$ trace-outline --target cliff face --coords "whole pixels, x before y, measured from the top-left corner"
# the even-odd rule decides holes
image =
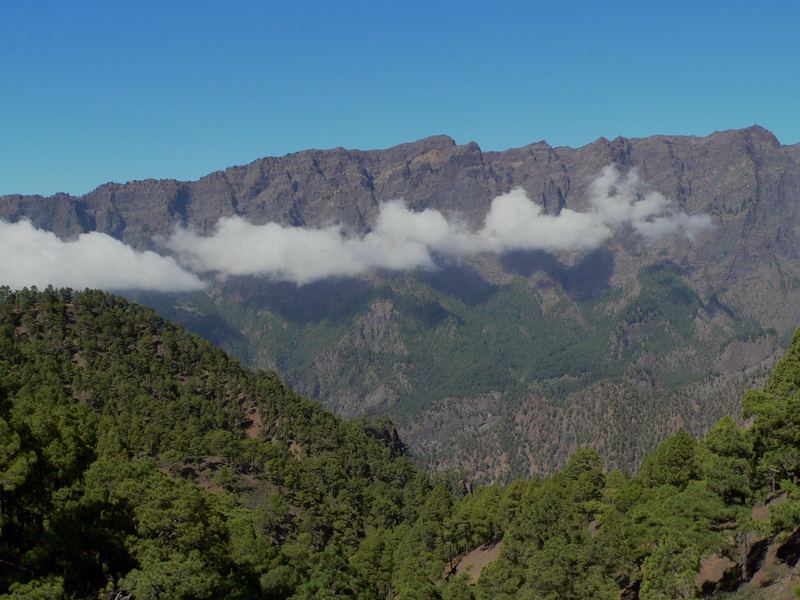
[[[203,229],[212,226],[220,216],[239,214],[256,223],[269,221],[313,225],[340,222],[360,230],[368,226],[381,200],[403,198],[414,208],[432,207],[445,211],[457,211],[479,222],[493,197],[518,185],[554,213],[564,206],[579,208],[586,183],[606,164],[615,163],[623,168],[636,167],[647,182],[691,212],[707,211],[730,219],[773,204],[797,191],[799,146],[782,146],[770,132],[755,126],[747,129],[716,133],[707,137],[661,136],[639,139],[600,140],[580,148],[551,147],[545,141],[502,152],[482,152],[475,142],[459,146],[446,136],[438,136],[384,150],[309,150],[277,158],[266,158],[211,174],[193,182],[149,180],[103,185],[81,198],[61,194],[47,198],[36,196],[0,196],[0,215],[13,219],[25,216],[37,224],[65,236],[90,229],[113,234],[130,243],[146,244],[153,233],[167,233],[176,222],[190,222]]]
[[[431,273],[423,272],[326,281],[302,287],[252,278],[236,278],[215,285],[207,294],[142,297],[158,308],[258,366],[275,368],[293,384],[343,414],[392,413],[412,448],[438,463],[467,466],[492,477],[512,471],[543,471],[559,464],[579,443],[599,446],[619,464],[633,464],[659,437],[681,425],[698,432],[724,414],[737,414],[736,392],[776,358],[800,316],[800,146],[782,146],[768,130],[753,127],[704,137],[657,136],[640,139],[599,140],[582,148],[554,148],[543,142],[502,152],[484,152],[474,143],[459,145],[442,135],[380,151],[311,150],[215,172],[195,182],[152,180],[104,185],[83,197],[0,197],[0,217],[10,220],[24,218],[67,239],[84,231],[103,231],[139,248],[152,247],[154,236],[169,234],[177,222],[208,231],[221,216],[242,215],[251,221],[316,226],[338,223],[355,232],[367,231],[383,201],[402,197],[412,209],[435,208],[479,225],[495,196],[519,185],[553,215],[565,207],[582,210],[587,183],[607,164],[636,169],[651,188],[661,192],[689,213],[710,213],[717,227],[691,243],[674,238],[649,245],[625,235],[586,255],[554,257],[537,251],[481,257]]]

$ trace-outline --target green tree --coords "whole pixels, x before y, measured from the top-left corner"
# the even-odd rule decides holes
[[[700,453],[701,470],[711,489],[722,497],[727,504],[743,506],[751,497],[750,481],[750,467],[753,455],[751,436],[727,416],[721,420],[707,433],[703,444],[705,452]]]
[[[687,483],[699,475],[699,467],[697,463],[696,449],[697,443],[685,430],[680,430],[660,444],[655,450],[645,457],[640,473],[640,477],[645,484],[651,487],[656,487],[662,485],[670,485],[680,488],[685,487]]]
[[[670,535],[660,541],[643,565],[643,577],[640,592],[640,600],[671,600],[681,598],[696,598],[696,578],[699,566],[699,556],[693,546]]]
[[[474,600],[474,596],[472,588],[469,582],[469,577],[465,574],[461,574],[454,577],[449,578],[441,588],[441,596],[442,600]]]

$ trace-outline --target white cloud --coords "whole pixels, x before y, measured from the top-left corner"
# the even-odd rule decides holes
[[[185,270],[171,257],[162,256],[152,251],[138,252],[113,237],[96,232],[82,234],[74,241],[63,241],[53,233],[35,228],[28,220],[11,223],[0,220],[0,284],[16,288],[30,286],[45,287],[49,284],[59,287],[72,287],[78,289],[87,287],[111,290],[136,289],[164,291],[188,291],[204,288],[204,283],[195,275]]]
[[[262,275],[303,284],[328,277],[357,275],[372,269],[408,270],[434,267],[433,253],[458,257],[490,252],[499,253],[511,250],[584,251],[599,247],[623,227],[629,227],[647,240],[680,233],[690,239],[712,226],[709,215],[690,215],[673,209],[669,200],[658,192],[646,191],[635,170],[623,176],[614,166],[605,167],[588,188],[588,212],[563,209],[558,215],[548,215],[519,188],[494,198],[481,230],[472,232],[457,221],[448,221],[442,213],[431,209],[413,213],[398,201],[383,203],[372,231],[361,237],[346,236],[340,228],[307,229],[276,224],[254,225],[239,217],[221,218],[211,236],[202,236],[191,230],[180,228],[163,244],[178,256],[181,263],[196,272],[223,275]]]
[[[80,235],[76,241],[65,241],[24,221],[11,224],[0,220],[0,283],[13,287],[46,286],[94,287],[111,290],[138,289],[165,291],[186,291],[204,288],[204,282],[195,274],[257,275],[304,284],[330,277],[358,275],[373,269],[404,270],[435,267],[434,255],[457,258],[483,253],[501,253],[512,250],[542,250],[552,252],[580,252],[597,248],[621,229],[629,229],[649,241],[665,236],[683,235],[691,239],[712,226],[709,215],[690,215],[674,209],[668,199],[658,192],[648,191],[634,170],[623,176],[614,166],[608,166],[590,183],[587,193],[588,210],[580,212],[565,208],[557,215],[548,215],[519,188],[494,198],[481,228],[475,231],[433,209],[411,212],[400,200],[383,203],[372,230],[364,236],[348,236],[338,227],[314,229],[286,226],[275,223],[255,226],[239,216],[220,219],[212,235],[205,236],[181,227],[161,243],[179,259],[149,251],[139,252],[108,235],[95,232]]]
[[[630,224],[634,230],[646,239],[651,240],[670,235],[682,234],[690,240],[713,226],[710,216],[706,214],[692,215],[673,209],[669,200],[659,192],[646,190],[644,184],[635,169],[622,176],[614,166],[606,166],[590,185],[588,194],[590,203],[604,221],[613,226]]]
[[[446,244],[451,236],[449,223],[437,211],[410,212],[399,203],[388,203],[383,206],[374,231],[361,238],[345,237],[339,228],[307,229],[276,224],[253,225],[240,217],[223,218],[218,222],[213,236],[200,236],[190,230],[179,228],[164,244],[177,254],[184,265],[197,272],[213,272],[225,275],[265,275],[302,284],[333,276],[354,276],[373,268],[404,270],[433,266],[430,249],[440,243]]]
[[[613,230],[610,224],[601,219],[596,212],[577,212],[570,209],[564,209],[557,215],[544,214],[542,207],[530,200],[522,189],[517,188],[494,199],[485,220],[483,229],[478,232],[477,236],[484,241],[488,250],[495,252],[524,249],[533,249],[551,251],[583,251],[597,247],[612,236]]]

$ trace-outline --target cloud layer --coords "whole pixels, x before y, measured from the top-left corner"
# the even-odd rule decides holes
[[[448,219],[437,210],[411,211],[400,201],[384,202],[371,231],[363,236],[348,236],[338,227],[314,229],[285,226],[275,223],[254,225],[240,217],[221,218],[212,234],[205,236],[181,227],[161,244],[176,256],[163,256],[151,251],[139,252],[108,235],[95,232],[80,235],[76,241],[65,241],[24,221],[9,223],[0,220],[0,283],[14,287],[56,285],[76,288],[93,287],[112,290],[137,289],[164,291],[192,291],[205,287],[201,276],[256,275],[303,284],[331,277],[356,276],[374,269],[402,271],[434,267],[437,256],[457,259],[483,253],[501,253],[513,250],[542,250],[550,252],[587,251],[598,247],[621,230],[629,230],[648,240],[670,235],[683,235],[690,239],[712,226],[709,215],[690,215],[674,209],[668,199],[657,192],[647,191],[635,171],[622,175],[614,166],[607,166],[588,187],[588,210],[583,213],[564,208],[558,215],[548,215],[519,188],[494,198],[480,230],[472,231],[456,219]]]
[[[480,230],[470,231],[457,221],[448,221],[442,213],[429,209],[419,212],[411,212],[399,201],[388,202],[382,205],[372,231],[362,237],[349,237],[338,227],[310,229],[275,224],[254,225],[239,217],[222,218],[211,236],[202,236],[191,230],[178,228],[164,245],[177,255],[181,263],[195,272],[222,275],[258,275],[303,284],[329,277],[358,275],[373,269],[404,270],[433,267],[435,254],[457,258],[484,253],[501,253],[512,250],[585,251],[599,247],[621,229],[629,228],[648,241],[669,235],[683,235],[690,239],[712,226],[709,215],[690,215],[673,209],[669,200],[660,193],[646,190],[634,169],[623,176],[614,166],[607,166],[588,187],[588,212],[564,209],[557,215],[548,215],[519,188],[495,198]]]
[[[162,256],[152,251],[138,252],[113,237],[97,232],[82,234],[74,241],[63,241],[53,233],[36,228],[28,221],[10,223],[0,220],[0,284],[16,288],[35,286],[42,288],[50,284],[59,287],[72,287],[78,289],[87,287],[111,290],[138,289],[164,291],[188,291],[202,289],[205,284],[195,275],[185,270],[171,257]]]

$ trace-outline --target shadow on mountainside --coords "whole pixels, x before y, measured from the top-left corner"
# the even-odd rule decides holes
[[[246,302],[268,310],[288,320],[302,323],[317,322],[325,320],[335,323],[341,323],[348,320],[366,306],[375,294],[375,287],[369,282],[354,278],[333,278],[307,284],[302,286],[289,282],[276,282],[261,278],[254,277],[233,279],[227,285],[230,291],[239,292]]]
[[[565,265],[552,255],[542,251],[516,251],[508,253],[502,257],[501,262],[506,271],[513,274],[528,277],[538,272],[543,272],[561,285],[564,290],[572,299],[580,301],[592,299],[608,289],[610,279],[614,270],[614,257],[612,251],[599,249],[591,252],[582,257],[579,262],[572,266]]]
[[[487,281],[475,270],[467,266],[450,264],[433,271],[422,271],[419,275],[419,280],[437,291],[453,297],[470,306],[474,306],[485,303],[501,288]]]

